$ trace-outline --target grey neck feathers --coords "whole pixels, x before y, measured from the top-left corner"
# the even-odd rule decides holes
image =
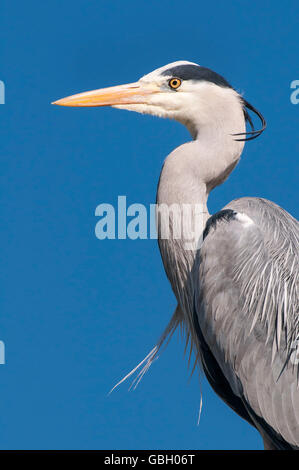
[[[193,308],[189,303],[193,296],[192,276],[190,275],[206,222],[209,217],[207,202],[208,196],[210,191],[225,180],[236,165],[240,157],[244,143],[234,141],[232,136],[222,132],[222,138],[218,137],[215,130],[207,132],[197,132],[198,138],[175,149],[165,160],[160,177],[157,194],[157,222],[159,245],[166,273],[171,283],[173,290],[182,309],[190,315]]]

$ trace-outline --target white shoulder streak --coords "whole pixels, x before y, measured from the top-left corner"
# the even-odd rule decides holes
[[[248,227],[255,224],[254,223],[253,220],[248,216],[244,213],[238,212],[237,213],[235,217],[244,227]]]

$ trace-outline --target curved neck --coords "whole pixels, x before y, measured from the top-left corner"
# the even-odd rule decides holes
[[[165,269],[179,303],[185,309],[190,309],[188,303],[192,297],[190,275],[197,251],[200,246],[203,231],[209,215],[207,207],[208,196],[210,191],[225,180],[236,165],[240,157],[244,143],[234,141],[231,136],[226,136],[222,139],[210,139],[208,134],[206,138],[198,139],[182,145],[173,151],[166,159],[161,172],[157,193],[157,222],[159,245]],[[163,207],[169,209],[164,212]]]
[[[207,212],[207,202],[208,196],[211,190],[224,182],[237,164],[243,149],[244,142],[235,141],[230,135],[226,135],[221,139],[213,138],[213,134],[210,133],[197,139],[182,145],[173,151],[165,160],[160,176],[157,193],[157,204],[202,204],[203,208],[203,212]]]

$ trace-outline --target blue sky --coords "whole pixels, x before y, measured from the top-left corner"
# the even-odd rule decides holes
[[[177,334],[135,392],[127,392],[127,383],[107,397],[109,389],[145,356],[159,336],[175,308],[175,301],[164,272],[155,240],[98,240],[94,234],[96,206],[103,202],[115,204],[118,195],[126,195],[128,203],[154,204],[156,187],[163,160],[172,149],[189,139],[187,131],[178,123],[113,109],[70,109],[51,106],[51,101],[73,93],[136,80],[142,75],[171,61],[183,59],[197,62],[222,74],[264,114],[269,125],[263,136],[247,144],[241,162],[225,184],[212,193],[209,203],[210,212],[217,211],[233,198],[244,196],[260,196],[273,200],[297,217],[298,133],[299,105],[290,104],[290,82],[298,78],[298,3],[250,0],[218,2],[179,0],[159,2],[83,0],[46,2],[2,0],[0,10],[0,78],[6,85],[6,104],[0,106],[1,124],[1,192],[0,339],[6,343],[6,364],[0,366],[0,448],[8,449],[262,449],[260,435],[219,400],[202,376],[203,407],[200,425],[196,426],[200,397],[198,373],[190,379],[183,342]]]

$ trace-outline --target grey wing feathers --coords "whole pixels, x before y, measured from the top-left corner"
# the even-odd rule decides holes
[[[299,398],[298,375],[299,344],[298,281],[298,222],[282,209],[270,201],[254,198],[243,198],[232,202],[221,211],[226,216],[218,216],[208,222],[196,272],[199,277],[196,281],[195,309],[199,327],[211,353],[229,384],[234,395],[240,398],[255,425],[266,438],[277,448],[299,447]]]

